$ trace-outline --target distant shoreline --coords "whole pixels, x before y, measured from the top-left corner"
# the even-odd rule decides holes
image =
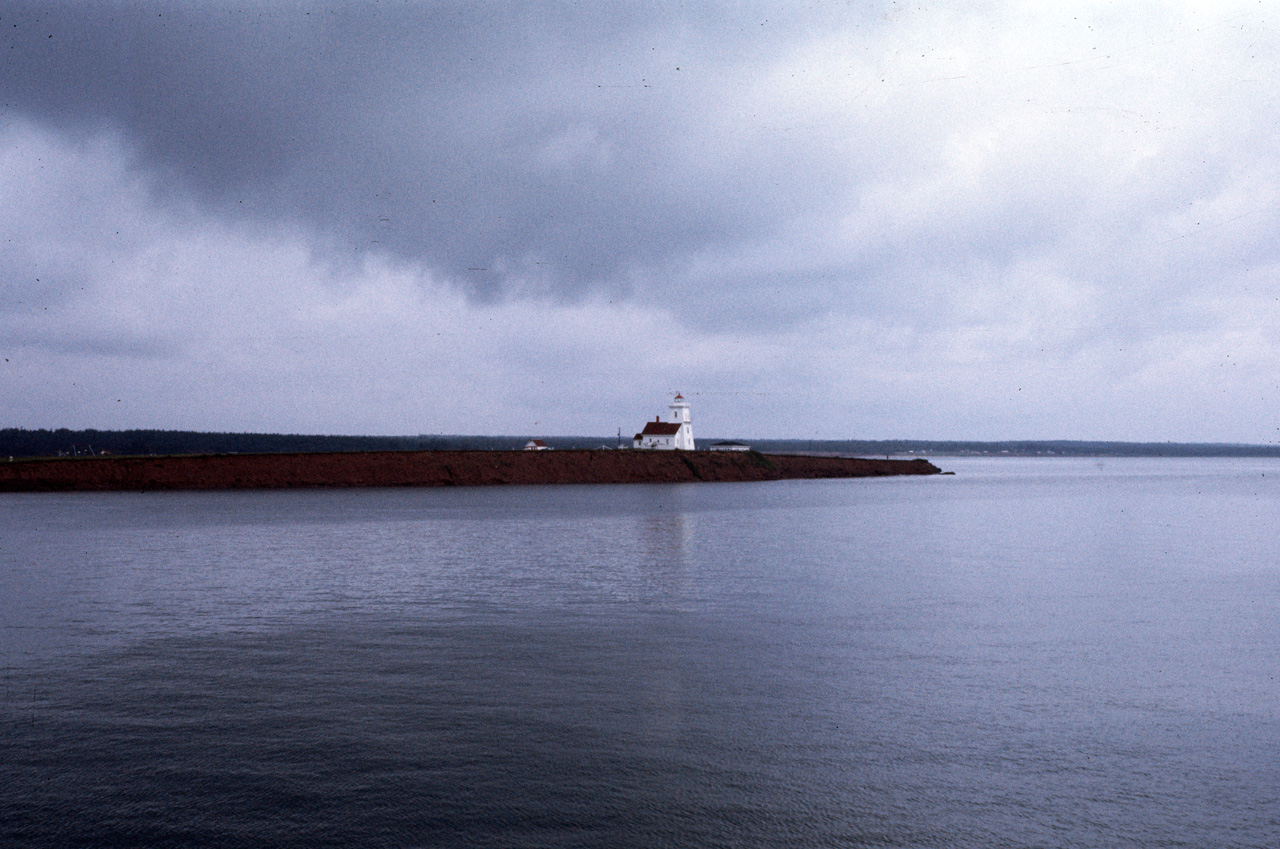
[[[359,436],[147,430],[89,430],[0,428],[0,462],[11,456],[17,458],[95,455],[164,455],[378,451],[509,450],[520,449],[531,438],[538,438],[556,450],[630,447],[630,436],[549,436],[542,434],[515,436],[445,435],[387,436]],[[750,439],[739,435],[732,438],[766,454],[861,457],[1070,456],[1225,457],[1280,457],[1280,444],[1141,442],[1085,440],[1020,440],[986,441],[889,439],[885,440]],[[720,438],[698,440],[699,446],[708,446]]]
[[[941,470],[924,459],[877,459],[763,454],[756,452],[589,450],[539,451],[406,451],[191,455],[171,456],[48,458],[0,462],[0,492],[139,491],[379,487],[416,487],[558,484],[740,482],[791,479],[845,478],[939,474]]]

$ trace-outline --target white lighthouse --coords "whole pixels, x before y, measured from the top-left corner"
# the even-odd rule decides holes
[[[677,394],[673,402],[669,405],[671,412],[671,421],[680,425],[679,429],[675,436],[674,447],[680,450],[694,450],[694,439],[693,439],[689,404],[681,394]]]
[[[664,422],[659,418],[645,424],[644,430],[634,436],[633,447],[638,449],[661,450],[694,450],[689,403],[681,395],[677,394],[674,401],[669,405],[671,411],[669,421]]]

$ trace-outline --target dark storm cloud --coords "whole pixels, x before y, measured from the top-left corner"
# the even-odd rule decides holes
[[[679,4],[364,3],[359,5],[11,2],[0,6],[0,333],[6,366],[0,397],[12,424],[216,427],[322,432],[610,432],[668,390],[707,400],[700,421],[729,435],[1272,439],[1280,350],[1279,147],[1271,123],[1280,32],[1260,4],[1074,1],[1043,9],[1012,2],[935,7],[888,3],[785,5]]]
[[[324,232],[337,255],[378,250],[425,261],[482,296],[512,288],[552,294],[598,286],[619,293],[665,271],[672,261],[716,245],[765,237],[796,215],[811,214],[849,180],[823,156],[815,139],[764,146],[754,134],[735,139],[704,123],[745,63],[761,63],[803,33],[750,8],[669,7],[659,16],[632,6],[551,7],[530,11],[500,4],[296,5],[11,3],[0,16],[4,37],[0,89],[8,109],[64,131],[112,128],[124,137],[171,190],[193,194],[225,215],[297,220]]]

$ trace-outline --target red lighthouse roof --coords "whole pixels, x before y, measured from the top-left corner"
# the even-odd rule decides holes
[[[652,421],[646,423],[641,435],[658,436],[672,436],[676,435],[682,424],[675,422]]]

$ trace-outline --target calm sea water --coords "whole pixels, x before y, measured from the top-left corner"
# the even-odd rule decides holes
[[[0,496],[0,844],[23,846],[693,846],[1252,846],[1280,846],[1280,462],[1269,460],[942,460],[956,477],[751,484]]]

